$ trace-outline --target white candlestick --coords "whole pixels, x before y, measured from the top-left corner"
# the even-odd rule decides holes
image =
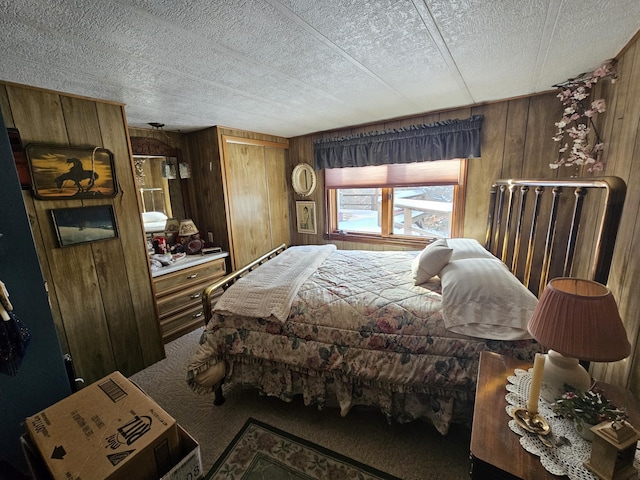
[[[545,355],[537,353],[535,357],[531,382],[529,396],[527,403],[527,410],[530,414],[534,414],[538,413],[538,403],[540,392],[543,375],[545,359]]]

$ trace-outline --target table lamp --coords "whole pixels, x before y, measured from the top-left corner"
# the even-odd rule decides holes
[[[579,360],[602,362],[608,362],[622,360],[630,354],[630,345],[612,293],[607,287],[594,281],[574,278],[560,277],[550,281],[540,297],[538,303],[528,324],[528,331],[538,342],[549,349],[545,363],[540,395],[545,401],[552,403],[565,393],[565,383],[580,391],[587,392],[593,383],[587,371],[579,364]]]
[[[178,233],[180,237],[186,237],[198,234],[199,232],[193,221],[190,219],[185,219],[180,222],[179,229],[179,233]]]
[[[175,218],[168,218],[165,224],[164,230],[166,235],[167,234],[171,233],[175,233],[177,234],[179,230],[180,222]]]

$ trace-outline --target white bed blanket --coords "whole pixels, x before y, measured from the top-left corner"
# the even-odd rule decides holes
[[[259,318],[266,318],[272,315],[283,323],[288,317],[293,299],[300,287],[336,247],[334,244],[322,245],[298,246],[290,247],[283,252],[240,279],[225,292],[216,303],[214,311],[225,314],[234,314]]]

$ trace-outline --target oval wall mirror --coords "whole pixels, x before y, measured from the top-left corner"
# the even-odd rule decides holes
[[[317,179],[316,178],[316,173],[311,165],[304,163],[300,163],[294,167],[292,174],[292,187],[297,194],[304,196],[310,196],[315,191]]]

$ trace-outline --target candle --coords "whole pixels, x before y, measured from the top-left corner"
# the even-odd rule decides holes
[[[540,392],[543,375],[545,359],[545,355],[537,353],[535,357],[531,382],[529,396],[527,403],[527,410],[530,414],[534,414],[538,413],[538,403]]]

